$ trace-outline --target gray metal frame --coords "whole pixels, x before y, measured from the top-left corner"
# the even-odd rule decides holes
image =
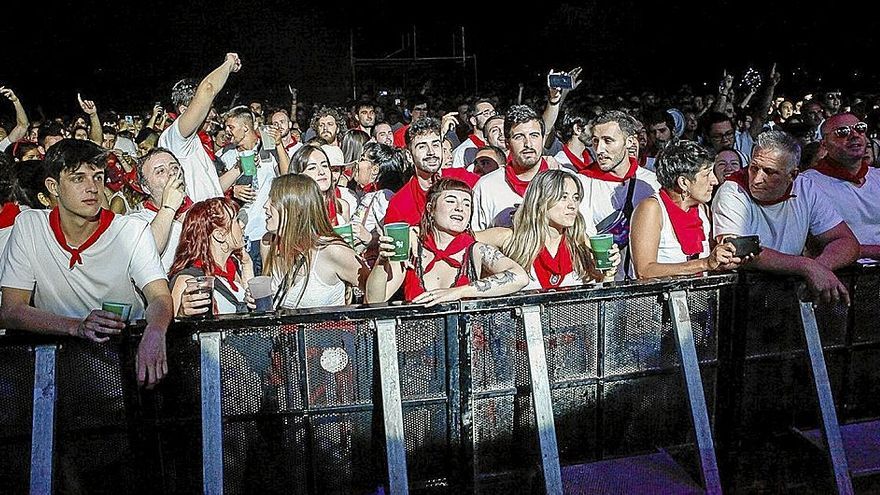
[[[223,494],[223,439],[221,397],[221,380],[220,355],[221,333],[217,332],[199,334],[200,356],[201,395],[202,427],[203,489],[205,494],[218,495]]]
[[[385,426],[386,452],[388,466],[389,492],[394,495],[404,495],[408,493],[408,479],[401,398],[400,380],[398,358],[398,349],[396,337],[397,321],[393,319],[374,320],[378,341],[378,353],[380,368],[384,426]]]
[[[52,493],[56,388],[56,365],[57,345],[40,345],[35,348],[35,363],[33,397],[33,413],[31,455],[30,494],[45,494]]]

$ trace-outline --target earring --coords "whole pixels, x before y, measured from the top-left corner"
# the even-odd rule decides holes
[[[687,191],[682,191],[681,196],[681,200],[684,201],[685,201],[689,194]]]

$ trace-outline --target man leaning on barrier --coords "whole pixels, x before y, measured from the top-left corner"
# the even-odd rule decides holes
[[[795,138],[781,131],[768,131],[759,135],[748,167],[731,175],[720,187],[713,201],[714,234],[718,242],[729,236],[758,235],[762,251],[746,266],[756,269],[800,276],[804,278],[812,297],[826,303],[842,300],[849,304],[849,293],[832,271],[854,262],[859,255],[859,245],[852,232],[836,210],[832,201],[809,177],[798,176],[801,148]],[[813,237],[818,245],[817,256],[813,258],[804,255],[808,235]]]
[[[107,342],[108,335],[119,334],[126,324],[118,314],[100,309],[105,301],[131,305],[130,320],[146,317],[146,326],[137,353],[137,376],[139,382],[152,386],[167,373],[165,334],[172,317],[171,297],[149,224],[139,219],[117,215],[101,207],[104,184],[105,153],[98,145],[86,140],[64,139],[50,149],[45,159],[49,175],[45,185],[58,203],[53,210],[27,210],[18,215],[0,264],[0,285],[2,289],[0,324],[7,328],[27,330],[41,333],[82,337],[95,342]]]

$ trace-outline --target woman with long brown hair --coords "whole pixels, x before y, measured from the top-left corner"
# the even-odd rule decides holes
[[[344,305],[346,301],[346,286],[362,287],[362,282],[366,277],[368,269],[352,249],[333,229],[327,215],[324,191],[320,190],[317,181],[299,173],[279,176],[273,181],[265,208],[267,215],[267,230],[272,235],[264,255],[265,263],[263,273],[273,277],[276,290],[274,302],[276,307],[287,309]]]
[[[184,221],[174,261],[170,269],[173,306],[177,316],[193,316],[207,313],[220,314],[244,312],[248,311],[245,301],[245,282],[253,278],[252,262],[244,248],[243,227],[238,217],[239,206],[231,199],[220,197],[198,202],[190,208]],[[210,297],[206,294],[186,294],[187,281],[205,275],[214,277],[214,290]]]
[[[342,225],[349,222],[351,213],[348,203],[336,196],[336,185],[334,181],[329,158],[324,150],[319,146],[307,143],[295,152],[291,159],[291,169],[292,173],[310,177],[317,183],[325,205],[325,214],[330,222],[331,226]]]
[[[527,275],[522,268],[493,247],[476,241],[470,229],[473,194],[469,185],[456,179],[444,178],[434,183],[427,192],[427,204],[418,229],[410,228],[410,261],[389,261],[394,254],[394,239],[381,235],[379,257],[368,279],[366,295],[367,302],[385,302],[403,285],[405,301],[429,305],[476,296],[487,297],[505,295],[518,291],[527,283]]]

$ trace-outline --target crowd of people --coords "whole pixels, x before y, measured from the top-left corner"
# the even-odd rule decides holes
[[[258,100],[223,110],[215,101],[229,78],[243,68],[237,54],[227,54],[224,62],[201,80],[181,80],[171,89],[169,112],[160,101],[145,115],[99,114],[96,103],[78,96],[83,115],[32,123],[14,91],[0,86],[0,93],[15,108],[16,124],[4,125],[0,159],[0,284],[3,327],[77,336],[101,342],[125,327],[123,316],[100,308],[108,300],[132,305],[130,318],[147,320],[137,357],[139,381],[151,386],[166,374],[165,333],[173,317],[250,312],[257,306],[248,286],[257,275],[271,277],[275,309],[312,308],[400,300],[429,306],[462,298],[502,296],[526,289],[548,289],[616,281],[749,269],[801,276],[813,299],[827,303],[848,302],[847,290],[833,272],[862,258],[880,257],[880,173],[877,169],[877,110],[872,101],[853,98],[845,107],[837,91],[793,101],[774,95],[781,78],[774,66],[763,84],[735,94],[733,77],[725,75],[715,95],[604,97],[577,94],[581,69],[570,70],[571,88],[547,87],[545,101],[503,103],[499,96],[454,102],[419,93],[394,104],[361,99],[344,109],[328,105],[305,108],[291,87],[291,101],[270,108]],[[738,253],[731,239],[758,235],[761,252]],[[609,234],[615,243],[602,263],[591,239]],[[408,225],[409,253],[401,258],[399,249],[405,242],[385,228]],[[213,293],[190,289],[192,279],[213,276]]]

